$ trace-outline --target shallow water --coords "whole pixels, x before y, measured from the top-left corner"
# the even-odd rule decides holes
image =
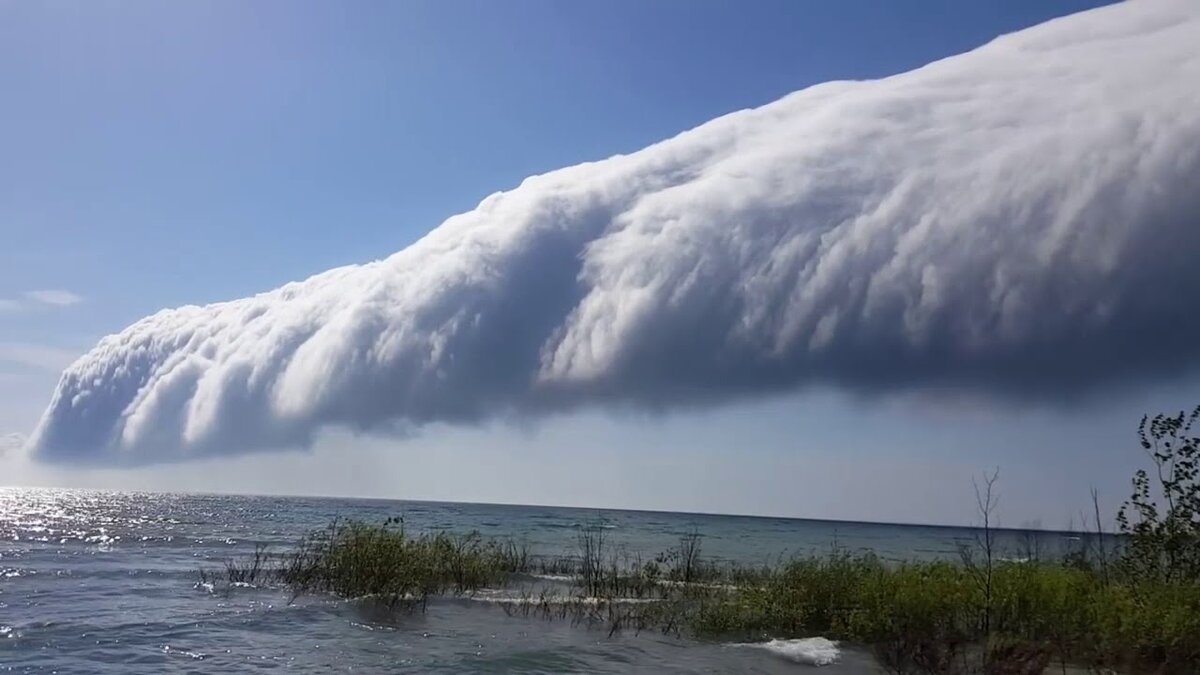
[[[677,543],[680,536],[699,531],[705,557],[748,563],[772,562],[791,555],[825,552],[834,544],[854,550],[869,549],[890,560],[956,557],[959,544],[975,540],[972,529],[648,512],[350,499],[162,494],[13,488],[0,488],[0,671],[41,673],[236,672],[290,668],[306,672],[601,672],[804,673],[833,658],[822,674],[881,673],[861,651],[816,640],[743,645],[706,643],[648,633],[616,635],[560,621],[508,616],[496,603],[470,599],[436,599],[425,613],[396,615],[368,602],[316,597],[293,598],[273,589],[235,588],[219,593],[197,584],[197,569],[219,567],[224,560],[251,554],[259,543],[281,549],[336,517],[374,521],[401,514],[410,530],[480,531],[483,535],[513,537],[543,556],[572,552],[580,527],[602,523],[610,544],[647,559]],[[1000,548],[1015,552],[1036,545],[1049,554],[1070,543],[1063,534],[1007,532],[1000,533]]]

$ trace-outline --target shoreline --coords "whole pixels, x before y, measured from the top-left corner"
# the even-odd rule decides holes
[[[827,556],[798,556],[759,566],[714,561],[703,556],[703,538],[698,532],[681,537],[677,546],[652,556],[610,545],[604,528],[592,524],[579,533],[576,548],[555,556],[536,556],[511,539],[488,539],[476,533],[408,533],[398,518],[377,525],[358,522],[335,523],[280,554],[257,549],[253,559],[227,563],[223,576],[228,588],[245,584],[281,587],[294,595],[321,594],[379,602],[389,611],[426,613],[432,599],[461,597],[500,607],[509,616],[565,621],[612,635],[649,632],[719,644],[757,644],[772,640],[826,639],[861,647],[892,672],[990,672],[1039,673],[1046,668],[1099,667],[1129,671],[1190,672],[1200,663],[1200,632],[1191,633],[1190,617],[1200,615],[1200,586],[1187,582],[1163,584],[1137,579],[1124,573],[1119,551],[1102,552],[1100,559],[1082,555],[1015,562],[979,545],[962,551],[962,561],[886,561],[871,553],[853,553],[832,545]],[[201,572],[201,585],[218,593],[221,572]]]

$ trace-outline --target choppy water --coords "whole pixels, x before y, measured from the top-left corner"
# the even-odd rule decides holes
[[[524,540],[535,554],[558,555],[573,550],[580,527],[602,522],[611,544],[651,557],[693,530],[702,534],[704,556],[749,563],[771,562],[790,555],[826,552],[834,543],[850,549],[868,548],[892,559],[954,557],[960,542],[974,540],[971,529],[650,512],[349,499],[165,494],[10,488],[0,488],[0,671],[48,673],[241,672],[290,668],[305,672],[612,672],[795,673],[837,656],[821,673],[878,673],[867,656],[851,647],[836,648],[819,640],[755,645],[712,644],[652,634],[612,636],[565,622],[509,616],[493,604],[464,599],[436,600],[425,613],[394,615],[365,603],[320,597],[291,598],[280,591],[247,587],[216,594],[196,585],[198,571],[250,553],[260,544],[282,549],[336,517],[376,521],[402,514],[410,529],[469,531]],[[1048,552],[1065,544],[1064,534],[1003,532],[1000,547],[1015,552],[1036,545]]]

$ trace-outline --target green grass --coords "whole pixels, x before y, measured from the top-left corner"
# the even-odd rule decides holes
[[[375,597],[393,604],[423,604],[429,596],[470,593],[486,587],[504,585],[513,574],[528,571],[531,563],[526,549],[512,542],[485,540],[476,533],[458,535],[442,532],[431,534],[409,535],[398,520],[389,520],[380,526],[357,522],[336,523],[302,540],[294,550],[274,556],[260,546],[249,561],[227,561],[224,578],[229,584],[256,583],[281,585],[297,593],[329,593],[348,598]],[[219,576],[201,571],[202,581],[209,582]]]
[[[1135,473],[1132,496],[1117,513],[1122,539],[1106,545],[1098,496],[1092,492],[1097,547],[1069,551],[1061,561],[1043,561],[1032,538],[1022,562],[1006,562],[994,545],[992,524],[998,469],[973,483],[982,527],[976,546],[963,548],[960,560],[888,564],[871,555],[851,555],[834,547],[829,555],[795,559],[760,568],[723,565],[704,559],[699,533],[682,536],[678,545],[648,561],[612,546],[599,526],[581,530],[575,551],[551,558],[531,556],[523,545],[480,538],[479,534],[408,534],[399,519],[376,525],[340,522],[303,540],[295,550],[276,556],[259,547],[250,561],[229,561],[224,580],[229,584],[278,584],[298,593],[330,593],[349,598],[378,597],[392,605],[423,606],[430,596],[474,593],[485,588],[520,589],[503,608],[509,613],[604,626],[609,630],[655,630],[713,640],[746,640],[823,636],[868,647],[892,673],[1031,675],[1075,665],[1097,673],[1116,668],[1128,673],[1200,673],[1200,434],[1200,405],[1191,412],[1143,418],[1137,435],[1154,468]],[[519,588],[536,573],[571,576],[569,590]],[[201,571],[202,583],[217,578]]]
[[[744,585],[703,605],[690,624],[699,635],[720,638],[755,639],[820,635],[865,645],[894,673],[1015,672],[1000,669],[1002,662],[1121,669],[1132,672],[1200,673],[1200,583],[1140,583],[1132,580],[1108,579],[1095,571],[1053,563],[1001,563],[993,569],[993,594],[990,608],[977,575],[960,563],[936,562],[886,565],[871,556],[833,555],[828,558],[797,560],[769,574],[756,585]],[[1043,672],[1031,664],[1029,672]]]
[[[700,557],[701,539],[691,534],[677,547],[647,562],[614,548],[597,527],[582,530],[576,550],[555,558],[532,557],[523,546],[469,534],[409,534],[397,520],[382,524],[338,523],[303,540],[294,550],[275,556],[260,548],[251,560],[228,563],[224,579],[230,583],[276,584],[300,593],[329,593],[348,598],[376,597],[393,606],[423,607],[430,596],[470,594],[489,587],[517,590],[512,602],[502,605],[509,614],[568,620],[609,630],[658,631],[720,641],[823,636],[864,646],[893,673],[1040,673],[1043,667],[1119,668],[1125,672],[1200,673],[1200,583],[1143,581],[1079,562],[997,562],[992,568],[990,602],[979,567],[949,561],[891,564],[870,555],[854,555],[835,550],[824,556],[793,559],[772,567],[755,568],[716,564]],[[522,588],[534,573],[568,574],[574,580],[566,589]]]

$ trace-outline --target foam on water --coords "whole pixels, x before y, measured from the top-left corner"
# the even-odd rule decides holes
[[[531,573],[526,575],[533,578],[551,581],[562,582],[573,582],[576,577],[570,575],[554,574],[547,574]]]
[[[565,594],[531,595],[523,595],[502,589],[485,589],[475,594],[462,597],[469,601],[499,604],[522,605],[546,605],[550,606],[573,605],[583,605],[592,606],[648,604],[662,601],[655,598],[632,598],[618,597],[610,598],[591,596],[582,596]]]
[[[163,645],[162,650],[164,654],[185,656],[195,660],[203,660],[209,656],[205,653],[192,650],[177,648],[173,647],[170,645]]]
[[[747,647],[764,649],[772,653],[788,660],[807,665],[818,666],[826,666],[837,662],[841,655],[837,642],[821,637],[811,637],[796,639],[773,639],[764,643],[744,643],[733,645],[739,647]]]

